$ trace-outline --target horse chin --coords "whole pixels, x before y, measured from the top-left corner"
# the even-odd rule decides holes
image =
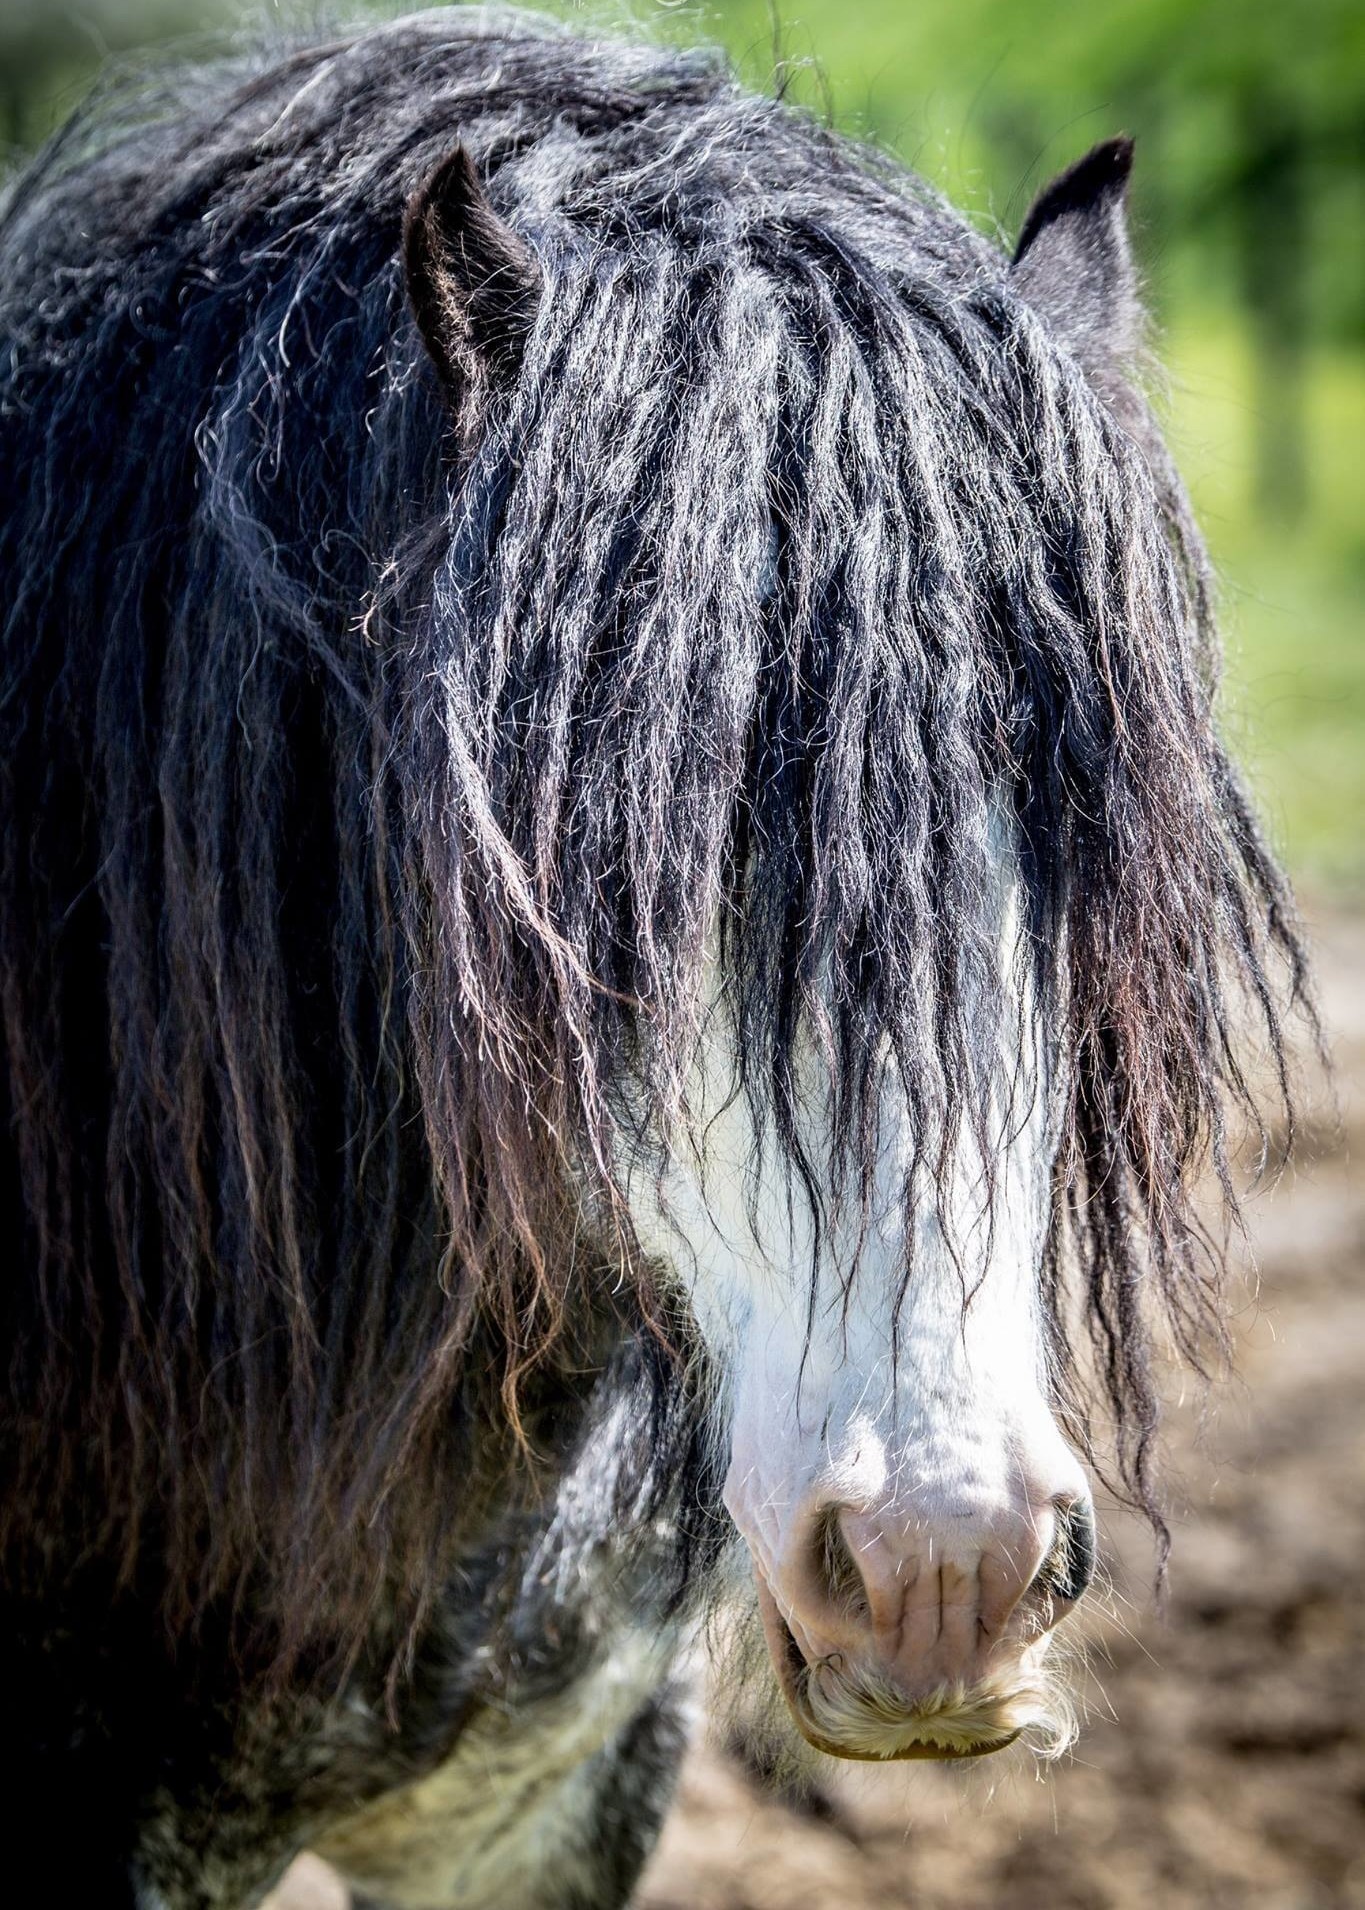
[[[796,1728],[809,1746],[828,1756],[850,1761],[883,1762],[916,1760],[957,1761],[982,1757],[1008,1748],[1020,1738],[1023,1725],[968,1740],[938,1717],[935,1705],[918,1711],[908,1705],[898,1723],[881,1722],[879,1728],[870,1716],[864,1741],[857,1744],[830,1734],[816,1721],[808,1695],[812,1673],[761,1576],[756,1572],[759,1609],[769,1653],[780,1691]],[[935,1736],[936,1729],[952,1729],[952,1738]]]

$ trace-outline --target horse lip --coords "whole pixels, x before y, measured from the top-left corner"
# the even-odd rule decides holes
[[[968,1748],[918,1741],[884,1753],[849,1748],[823,1736],[810,1719],[801,1690],[801,1677],[806,1668],[805,1659],[759,1569],[755,1570],[761,1618],[778,1683],[794,1722],[804,1739],[816,1750],[841,1760],[883,1763],[895,1761],[959,1761],[993,1754],[1013,1744],[1020,1734],[1018,1730]]]

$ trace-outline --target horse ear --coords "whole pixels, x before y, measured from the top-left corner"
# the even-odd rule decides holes
[[[403,256],[409,302],[421,336],[452,401],[458,403],[473,384],[511,381],[516,376],[541,293],[541,273],[531,250],[493,211],[466,149],[461,145],[446,157],[408,201],[403,224]]]
[[[1127,188],[1133,157],[1133,140],[1122,136],[1098,145],[1041,191],[1027,214],[1016,245],[1011,274],[1015,288],[1089,368],[1097,371],[1126,362],[1135,352],[1140,338],[1141,310],[1127,227]]]

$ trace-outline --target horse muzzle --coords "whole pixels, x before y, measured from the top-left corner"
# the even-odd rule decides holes
[[[1000,1697],[984,1705],[970,1693],[939,1689],[918,1700],[900,1693],[877,1672],[848,1673],[836,1654],[811,1664],[788,1626],[761,1574],[756,1570],[759,1610],[777,1681],[799,1733],[814,1749],[831,1756],[854,1761],[954,1760],[988,1755],[1015,1743],[1028,1720],[1012,1721]]]
[[[1004,1749],[1032,1726],[1036,1742],[1056,1744],[1063,1735],[1056,1683],[1042,1675],[1049,1631],[1081,1597],[1094,1567],[1093,1518],[1087,1498],[1058,1503],[993,1546],[953,1544],[951,1530],[940,1528],[932,1545],[922,1531],[912,1544],[888,1537],[887,1519],[844,1508],[828,1513],[814,1534],[784,1552],[775,1576],[753,1552],[760,1614],[776,1677],[800,1733],[814,1747],[831,1755],[868,1760],[977,1757]]]

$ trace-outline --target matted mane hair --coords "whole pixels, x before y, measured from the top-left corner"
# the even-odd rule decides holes
[[[1147,413],[1129,388],[1060,341],[999,252],[916,178],[737,82],[717,55],[577,37],[524,17],[457,11],[104,93],[12,187],[0,224],[0,788],[0,996],[5,1040],[8,1431],[21,1476],[9,1517],[67,1557],[88,1543],[153,1576],[173,1624],[249,1580],[321,1629],[426,1585],[468,1509],[449,1482],[475,1412],[523,1410],[542,1368],[582,1360],[580,1316],[655,1304],[631,1255],[619,1163],[686,1117],[686,1076],[718,944],[753,1108],[807,1180],[866,1185],[887,1055],[925,1135],[906,1198],[935,1198],[960,1124],[984,1122],[983,1018],[998,989],[998,820],[1010,822],[1025,892],[1019,950],[1054,1050],[1063,1114],[1048,1280],[1064,1368],[1069,1279],[1084,1298],[1128,1484],[1152,1504],[1150,1331],[1163,1312],[1189,1354],[1216,1322],[1216,1257],[1200,1253],[1190,1184],[1211,1151],[1226,1180],[1227,1104],[1252,1104],[1232,1043],[1245,994],[1280,1056],[1279,971],[1303,979],[1289,901],[1216,734],[1206,560]],[[505,353],[433,369],[404,285],[402,211],[458,141],[535,272]],[[821,1040],[838,1082],[830,1163],[800,1159],[793,1052]]]

